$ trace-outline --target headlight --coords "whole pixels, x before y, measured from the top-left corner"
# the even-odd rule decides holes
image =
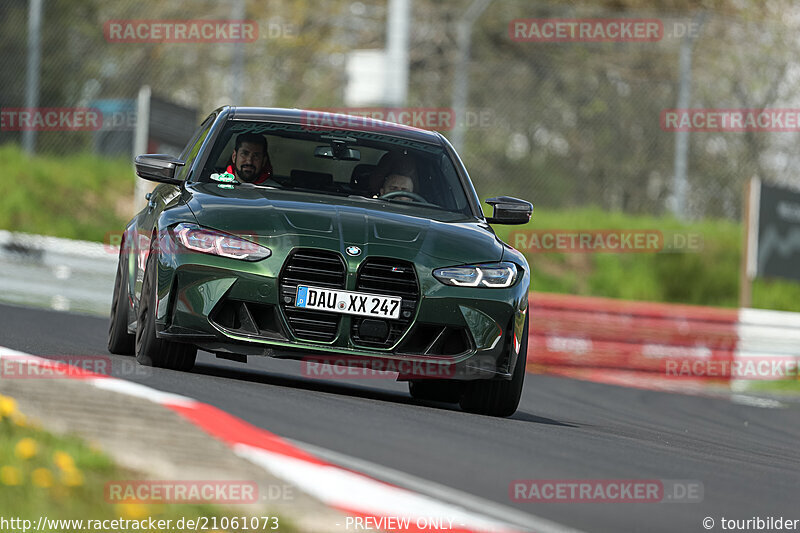
[[[179,242],[186,248],[193,251],[230,258],[251,261],[257,261],[271,256],[271,250],[253,242],[233,235],[188,223],[182,223],[175,226],[173,231]]]
[[[515,264],[508,262],[441,268],[433,271],[434,277],[444,284],[454,286],[479,287],[502,288],[511,286],[515,282],[518,270]]]

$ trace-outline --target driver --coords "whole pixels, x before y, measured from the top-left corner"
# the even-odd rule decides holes
[[[369,194],[374,195],[380,195],[384,194],[381,190],[387,181],[394,173],[408,177],[412,180],[412,189],[409,190],[413,193],[413,182],[416,178],[416,167],[412,157],[404,153],[393,151],[387,151],[380,159],[375,169],[368,179],[368,186]],[[388,190],[385,192],[392,192]]]
[[[231,163],[227,168],[227,173],[233,175],[240,182],[247,182],[255,184],[262,184],[271,178],[273,171],[268,153],[268,146],[266,138],[262,135],[250,132],[246,132],[237,136],[234,149],[231,158]],[[210,177],[214,179],[220,177],[215,174]]]
[[[414,183],[412,178],[402,174],[394,173],[387,176],[380,190],[380,197],[391,192],[403,191],[408,192],[414,192]],[[411,198],[400,196],[399,199],[410,201]]]

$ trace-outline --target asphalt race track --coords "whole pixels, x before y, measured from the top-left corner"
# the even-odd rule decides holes
[[[220,408],[279,435],[439,483],[515,509],[585,531],[704,531],[702,519],[712,517],[720,531],[719,518],[785,517],[800,518],[797,505],[800,486],[800,411],[795,403],[776,409],[733,402],[728,398],[696,396],[623,388],[546,376],[528,376],[520,409],[510,420],[464,414],[456,407],[420,404],[409,397],[405,384],[383,379],[320,380],[302,376],[299,362],[253,359],[246,365],[221,360],[201,351],[196,368],[189,373],[156,369],[123,377],[158,389],[189,396]],[[626,504],[519,503],[510,500],[509,485],[515,479],[640,479],[695,480],[704,484],[702,503],[648,503]],[[0,345],[38,355],[106,355],[107,320],[81,315],[0,305]],[[112,356],[112,364],[122,364],[124,357]]]

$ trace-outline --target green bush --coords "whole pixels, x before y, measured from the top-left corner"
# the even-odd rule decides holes
[[[0,146],[0,167],[3,173],[4,192],[0,197],[0,228],[17,231],[96,241],[102,241],[109,232],[120,232],[133,213],[134,174],[131,162],[123,159],[110,159],[84,154],[65,156],[37,156],[29,158],[15,145],[8,144]]]

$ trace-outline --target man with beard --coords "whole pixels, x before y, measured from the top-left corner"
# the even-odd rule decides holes
[[[262,184],[272,176],[272,168],[268,153],[268,145],[265,137],[259,134],[248,132],[237,136],[233,153],[231,157],[231,163],[227,168],[226,174],[219,175],[214,173],[211,177],[212,180],[225,182],[232,181],[229,176],[233,176],[241,183]]]

